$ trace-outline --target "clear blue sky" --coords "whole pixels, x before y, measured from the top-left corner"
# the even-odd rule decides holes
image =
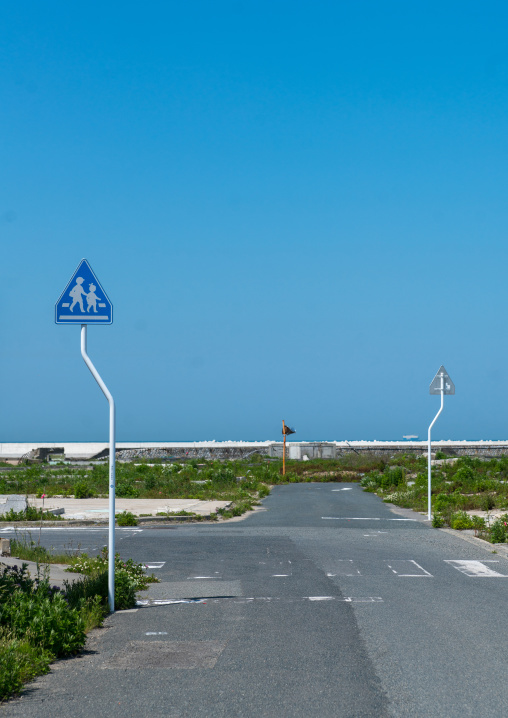
[[[506,322],[508,143],[508,6],[506,2],[308,1],[122,2],[4,1],[0,13],[0,369],[0,441],[107,440],[107,404],[79,355],[79,328],[54,325],[54,305],[81,258],[86,256],[115,306],[114,325],[89,328],[89,352],[117,401],[119,440],[278,439],[282,418],[298,429],[294,439],[400,439],[405,433],[423,436],[440,402],[427,388],[442,362],[458,388],[435,427],[435,438],[508,439],[508,348]]]

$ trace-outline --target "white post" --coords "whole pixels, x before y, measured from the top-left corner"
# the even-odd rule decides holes
[[[81,324],[81,354],[85,362],[109,403],[110,413],[109,454],[109,536],[108,559],[108,599],[110,611],[114,613],[115,577],[114,573],[115,559],[115,460],[116,456],[115,447],[115,408],[114,399],[97,371],[87,353],[87,324]]]
[[[430,522],[431,518],[431,430],[434,424],[441,413],[443,409],[444,401],[444,376],[441,372],[441,405],[439,410],[429,427],[428,432],[428,519]]]

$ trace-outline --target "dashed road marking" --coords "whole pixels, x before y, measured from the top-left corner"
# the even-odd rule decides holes
[[[353,560],[339,559],[334,562],[332,570],[336,571],[336,573],[331,572],[327,573],[327,577],[344,576],[356,576],[361,575],[360,569],[359,571],[354,564]]]
[[[387,566],[391,569],[393,573],[400,577],[434,577],[414,560],[396,560],[394,561],[387,562]]]
[[[163,567],[164,566],[166,562],[153,562],[149,563],[145,563],[146,568],[151,569],[159,569]]]

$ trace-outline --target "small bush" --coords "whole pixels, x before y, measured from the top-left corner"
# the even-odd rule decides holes
[[[451,522],[451,528],[457,530],[464,530],[468,529],[473,528],[473,523],[470,517],[465,511],[460,511],[452,515]]]
[[[130,512],[124,511],[120,514],[118,514],[115,516],[118,526],[138,526],[138,521],[135,515]]]
[[[134,607],[136,603],[136,585],[134,582],[126,572],[115,573],[115,610],[125,610]]]
[[[131,481],[123,480],[125,481],[119,481],[116,486],[116,496],[123,498],[139,498],[139,491],[134,485]]]
[[[91,498],[95,496],[95,493],[91,487],[86,482],[82,481],[77,481],[74,486],[74,494],[75,498],[83,499],[87,498]]]
[[[0,637],[0,702],[11,696],[19,693],[25,683],[37,676],[48,672],[50,663],[55,658],[50,652],[32,644],[29,640],[15,638],[9,632],[5,632]]]
[[[489,536],[492,543],[504,543],[506,540],[506,527],[507,529],[506,521],[503,520],[503,516],[501,518],[495,521],[490,528]]]
[[[438,513],[434,513],[433,516],[432,522],[432,526],[435,528],[441,528],[445,525],[445,521],[443,517],[443,516]]]

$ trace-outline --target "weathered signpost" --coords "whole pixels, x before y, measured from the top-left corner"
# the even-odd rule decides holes
[[[115,552],[115,406],[113,397],[96,369],[87,353],[87,324],[113,324],[113,306],[86,259],[82,259],[55,306],[55,324],[79,324],[81,328],[81,355],[90,371],[104,394],[109,404],[109,531],[108,554],[108,599],[110,611],[114,612],[115,579],[114,574]]]
[[[444,403],[444,394],[455,395],[455,386],[443,365],[441,365],[430,385],[429,394],[437,394],[441,396],[441,403],[440,408],[430,425],[428,431],[428,520],[431,521],[431,434],[431,430],[433,426],[443,409]]]
[[[283,475],[285,475],[285,471],[286,449],[286,436],[295,433],[295,430],[291,428],[285,424],[284,420],[282,420],[283,447]]]

